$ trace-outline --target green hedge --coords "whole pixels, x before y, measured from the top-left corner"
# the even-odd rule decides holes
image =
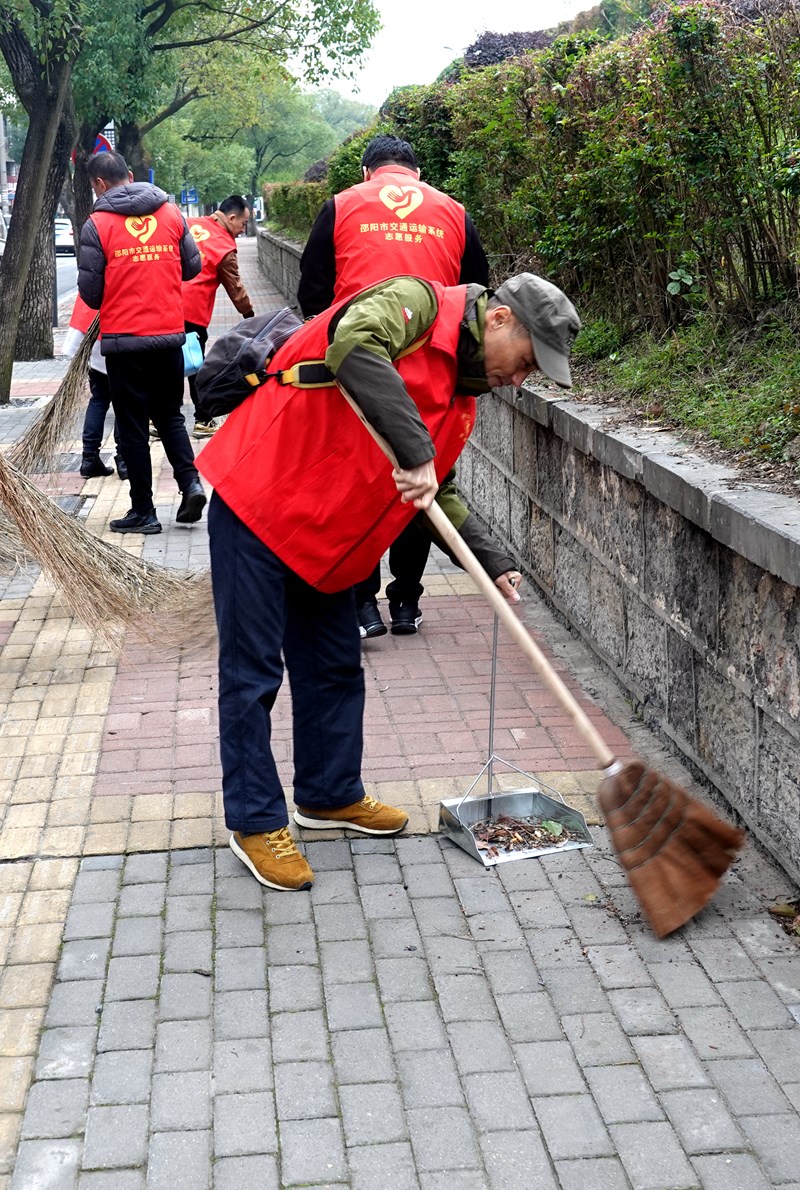
[[[547,49],[428,86],[398,88],[381,111],[380,123],[351,139],[332,156],[326,196],[360,179],[358,164],[365,141],[378,131],[391,131],[414,144],[425,179],[456,196],[470,210],[492,259],[496,278],[530,266],[553,278],[578,298],[584,312],[629,328],[674,326],[700,310],[748,321],[768,302],[790,295],[797,286],[800,183],[800,14],[793,4],[755,19],[736,18],[725,6],[708,1],[667,5],[651,22],[619,38],[588,31],[559,38]],[[318,186],[276,187],[269,201],[271,218],[289,217],[296,226],[323,201]]]
[[[323,182],[306,183],[304,182],[267,184],[263,187],[264,203],[264,217],[268,222],[276,224],[287,232],[302,239],[306,237],[319,210],[330,194],[327,184]]]

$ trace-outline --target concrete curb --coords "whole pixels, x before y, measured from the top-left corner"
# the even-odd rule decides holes
[[[644,487],[652,495],[730,549],[793,586],[800,586],[800,519],[796,498],[763,491],[743,481],[738,470],[707,462],[673,434],[631,427],[610,428],[607,424],[613,415],[607,406],[583,405],[533,389],[523,389],[522,406],[536,422],[551,429],[563,440]],[[511,404],[516,404],[507,389],[502,396]]]

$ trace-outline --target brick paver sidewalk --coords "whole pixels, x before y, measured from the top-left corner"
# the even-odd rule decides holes
[[[216,745],[215,674],[212,659],[164,656],[132,642],[120,657],[65,614],[39,574],[0,569],[0,683],[4,708],[0,749],[0,1187],[159,1188],[421,1187],[425,1190],[617,1190],[758,1190],[770,1186],[800,1190],[800,969],[799,949],[766,912],[771,898],[796,895],[785,876],[751,846],[734,867],[713,905],[677,935],[658,943],[644,924],[600,825],[593,825],[594,848],[486,869],[434,833],[440,799],[464,791],[486,760],[492,617],[469,580],[440,556],[431,562],[419,636],[368,641],[364,651],[368,693],[364,774],[371,792],[408,808],[413,834],[392,842],[303,835],[317,881],[310,895],[267,892],[253,881],[224,845]],[[594,761],[510,643],[500,640],[495,752],[558,789],[596,824]],[[521,613],[613,748],[645,755],[694,790],[689,777],[636,721],[608,677],[527,588]],[[175,526],[176,486],[156,444],[162,535],[124,546],[177,567],[207,564],[206,529]],[[127,507],[127,489],[115,478],[76,482],[76,443],[63,459],[62,491],[76,496],[96,533]],[[54,362],[15,369],[15,397],[27,401],[54,391],[64,365]],[[241,242],[242,270],[258,311],[283,303],[256,271],[254,241]],[[276,712],[275,747],[287,784],[291,778],[289,703],[282,695]],[[19,403],[0,411],[0,442],[14,441],[38,406]],[[223,293],[211,332],[238,321]],[[526,781],[510,771],[501,778],[507,787]]]

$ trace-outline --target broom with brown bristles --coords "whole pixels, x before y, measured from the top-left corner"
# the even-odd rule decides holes
[[[33,423],[9,451],[7,456],[18,470],[27,475],[52,471],[56,454],[61,450],[64,440],[74,428],[86,398],[86,387],[91,353],[98,333],[99,318],[95,317],[78,350],[71,360],[56,392]]]
[[[147,640],[157,639],[162,648],[182,648],[190,644],[193,650],[208,651],[215,643],[210,571],[182,572],[141,560],[100,538],[63,512],[25,476],[51,472],[57,455],[78,420],[85,398],[90,357],[100,321],[95,318],[52,399],[0,464],[0,558],[20,564],[31,557],[57,587],[68,610],[109,643],[117,642],[126,629]],[[203,626],[189,636],[187,625]]]
[[[708,903],[745,840],[744,833],[726,823],[669,779],[660,775],[639,759],[623,765],[616,759],[587,716],[441,508],[434,502],[426,512],[432,527],[471,577],[595,755],[605,776],[597,795],[613,844],[630,883],[655,933],[662,938],[687,922]],[[356,403],[339,384],[345,399],[396,469],[397,462],[387,442],[367,422]]]
[[[13,567],[19,567],[24,565],[26,560],[21,541],[14,525],[4,514],[0,511],[0,562],[4,563]]]
[[[90,355],[98,333],[99,319],[95,318],[78,351],[72,359],[56,392],[21,437],[8,451],[7,457],[17,469],[25,474],[44,473],[52,470],[56,454],[60,451],[64,440],[74,427],[81,406],[85,400]],[[25,554],[20,537],[12,521],[0,511],[0,559],[21,564]]]
[[[208,624],[204,644],[211,643],[213,619],[209,570],[182,573],[132,556],[93,534],[75,519],[64,513],[9,461],[0,455],[0,503],[18,536],[23,552],[37,562],[59,591],[62,599],[72,613],[111,644],[116,641],[126,627],[162,645],[181,645],[187,642],[187,624]]]

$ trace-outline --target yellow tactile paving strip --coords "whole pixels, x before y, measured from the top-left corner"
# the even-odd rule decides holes
[[[32,1079],[36,1054],[58,961],[64,924],[78,867],[78,858],[43,859],[0,863],[0,1188],[9,1185],[26,1095]]]

